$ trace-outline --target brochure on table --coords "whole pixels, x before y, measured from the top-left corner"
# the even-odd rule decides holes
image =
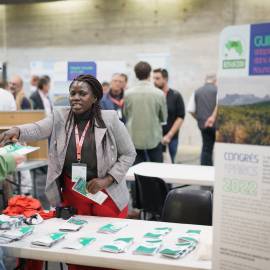
[[[213,269],[228,270],[232,269],[245,270],[262,270],[269,269],[270,261],[270,239],[269,235],[270,221],[270,96],[270,23],[226,27],[220,37],[220,48],[218,94],[217,139],[215,157],[215,172],[216,176],[214,198],[214,236],[213,259]]]

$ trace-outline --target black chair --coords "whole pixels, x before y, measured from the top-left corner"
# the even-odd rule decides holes
[[[153,177],[149,177],[135,174],[136,197],[137,207],[142,210],[143,215],[143,219],[146,219],[148,214],[151,214],[151,219],[155,220],[159,220],[162,213],[164,202],[168,193],[169,189],[166,183],[162,179]]]
[[[183,223],[188,224],[208,225],[212,225],[212,194],[209,190],[195,189],[191,187],[186,187],[175,189],[170,191],[167,196],[162,213],[162,217],[161,220],[167,222]]]

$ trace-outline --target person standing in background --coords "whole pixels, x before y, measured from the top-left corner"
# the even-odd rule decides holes
[[[118,73],[117,73],[113,75],[111,82],[111,87],[108,93],[104,95],[100,103],[102,109],[105,110],[115,110],[117,113],[119,118],[122,122],[126,122],[123,116],[123,107],[124,103],[123,96],[123,92],[124,92],[122,88],[123,84],[122,82],[123,80],[120,74]]]
[[[33,75],[31,76],[30,85],[30,93],[33,93],[37,88],[38,83],[39,79],[39,76],[35,75]]]
[[[137,154],[135,164],[149,160],[152,162],[163,162],[162,146],[161,142],[163,137],[162,132],[162,124],[166,124],[167,118],[167,109],[165,97],[161,90],[155,87],[150,83],[151,67],[147,62],[140,62],[135,65],[134,71],[139,81],[136,86],[125,91],[124,102],[124,109],[123,111],[127,121],[126,124],[127,128],[135,146]]]
[[[213,151],[215,140],[215,135],[216,129],[215,125],[217,114],[217,97],[216,74],[210,74],[206,76],[206,77],[204,86],[201,87],[194,92],[191,97],[188,106],[187,111],[197,120],[198,126],[201,132],[202,138],[201,164],[202,165],[213,166]]]
[[[177,91],[169,88],[168,84],[168,80],[169,76],[167,70],[159,68],[153,71],[153,78],[155,86],[162,90],[166,98],[168,111],[168,117],[167,124],[163,126],[163,137],[162,141],[163,145],[168,146],[171,159],[173,164],[174,162],[177,151],[179,138],[179,132],[184,120],[185,114],[185,107],[183,99],[181,94]]]
[[[8,91],[4,89],[5,85],[4,82],[0,81],[0,111],[16,111],[16,103],[12,94]]]
[[[127,83],[128,85],[128,76],[124,73],[122,73],[120,74],[122,87],[123,91],[125,91],[128,87]]]
[[[50,83],[50,78],[47,76],[44,76],[40,77],[37,85],[37,89],[30,97],[32,104],[34,110],[45,110],[47,116],[48,115],[52,113],[52,105],[51,101],[49,97]]]
[[[110,89],[110,84],[106,81],[105,80],[102,84],[103,92],[104,95],[108,93]]]
[[[10,91],[13,95],[15,99],[16,103],[17,110],[31,110],[32,108],[31,104],[29,100],[25,95],[23,88],[23,81],[21,77],[17,75],[14,75],[9,82],[9,89]],[[31,194],[32,190],[32,178],[29,170],[25,170],[21,172],[21,190],[23,194],[27,195]]]
[[[31,104],[27,97],[25,95],[23,88],[23,82],[22,78],[18,75],[14,75],[9,82],[8,88],[13,95],[14,97],[16,102],[17,110],[24,110],[31,109]]]

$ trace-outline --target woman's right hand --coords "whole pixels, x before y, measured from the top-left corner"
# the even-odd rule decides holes
[[[18,127],[14,127],[6,131],[1,133],[0,136],[0,146],[3,147],[6,143],[11,142],[16,142],[18,140],[20,133],[20,131]]]

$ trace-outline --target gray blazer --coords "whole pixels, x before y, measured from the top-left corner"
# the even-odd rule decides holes
[[[94,130],[96,143],[97,167],[98,177],[103,177],[109,174],[113,176],[116,181],[106,189],[109,195],[116,204],[120,211],[128,204],[129,196],[128,190],[126,185],[125,176],[130,166],[132,166],[136,156],[136,151],[129,135],[124,125],[119,119],[116,112],[111,110],[106,111],[102,111],[102,116],[107,128],[99,128],[95,126]],[[52,206],[58,206],[61,200],[60,196],[59,183],[58,179],[62,172],[66,154],[68,143],[71,134],[71,130],[67,136],[65,130],[65,125],[70,108],[63,108],[54,111],[53,114],[42,120],[35,123],[22,125],[19,126],[20,132],[20,140],[23,141],[48,139],[51,135],[49,151],[48,170],[45,192]],[[101,141],[106,133],[106,149],[103,150]]]

